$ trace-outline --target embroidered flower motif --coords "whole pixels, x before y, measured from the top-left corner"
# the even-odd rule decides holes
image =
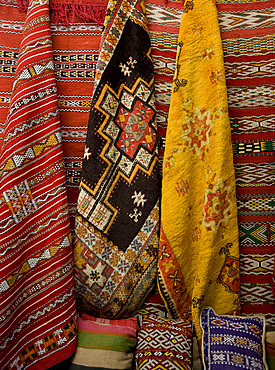
[[[139,221],[139,217],[142,216],[142,212],[137,209],[138,208],[134,208],[133,213],[129,214],[129,217],[135,221],[133,222],[137,222]]]
[[[82,224],[78,225],[76,229],[76,234],[77,232],[78,237],[84,239],[87,233],[87,229],[83,226],[81,225]]]
[[[113,251],[113,253],[110,257],[110,264],[114,266],[116,266],[119,262],[121,260],[121,256]]]
[[[205,49],[203,56],[204,59],[208,61],[211,59],[214,54],[215,54],[213,49],[211,45],[209,48]]]
[[[133,262],[136,256],[136,252],[134,251],[130,248],[128,248],[125,253],[125,257],[128,261]]]
[[[248,340],[243,338],[236,338],[236,344],[239,345],[243,346],[248,347]]]
[[[141,191],[138,193],[135,191],[134,190],[134,195],[130,198],[134,198],[133,204],[137,204],[138,208],[141,204],[142,208],[147,200],[147,199],[143,198],[145,197],[145,194],[142,194]]]
[[[217,362],[220,361],[225,361],[225,355],[221,353],[217,354],[213,354],[213,360]]]
[[[104,291],[103,293],[102,291],[101,298],[104,302],[108,302],[109,298],[110,298],[110,294],[106,291]]]
[[[118,271],[113,271],[112,275],[111,276],[112,282],[113,280],[116,284],[120,282],[122,278],[122,274]]]
[[[211,337],[211,342],[222,342],[222,336],[215,336],[217,335]]]
[[[210,108],[207,109],[203,108],[201,109],[197,106],[194,107],[194,103],[187,99],[183,104],[184,118],[185,122],[182,126],[183,132],[181,135],[181,139],[183,142],[183,144],[186,148],[182,149],[185,151],[187,148],[200,158],[201,157],[203,161],[206,153],[209,151],[209,140],[211,135],[211,131],[214,125],[213,123],[215,116]]]
[[[192,233],[192,237],[193,241],[198,241],[201,237],[202,232],[201,231],[198,227],[197,227],[193,229]]]
[[[105,248],[105,246],[104,242],[103,242],[100,240],[96,240],[96,241],[93,246],[93,249],[95,253],[101,254]]]
[[[233,355],[232,354],[231,360],[236,363],[243,364],[244,362],[243,358],[241,356]]]
[[[105,51],[102,51],[100,55],[100,59],[101,59],[107,62],[108,61],[109,61],[111,57],[110,54]]]
[[[193,10],[194,5],[193,0],[189,1],[186,1],[183,7],[183,12],[188,13],[188,11]]]
[[[110,33],[107,37],[107,41],[112,45],[115,46],[117,42],[118,42],[117,37],[116,37]]]
[[[118,18],[116,18],[114,22],[115,25],[119,31],[122,31],[124,26],[124,22],[122,22],[122,20]]]
[[[181,181],[177,182],[177,185],[175,187],[176,190],[179,195],[183,195],[187,193],[189,189],[189,184],[187,180],[186,181],[182,179]]]
[[[232,191],[231,186],[227,185],[225,181],[221,178],[216,179],[216,173],[212,173],[212,170],[208,174],[209,181],[207,181],[208,185],[205,191],[204,216],[203,221],[200,223],[209,231],[218,232],[220,227],[224,227],[227,223],[229,218],[232,200]]]
[[[125,63],[127,64],[124,64],[120,63],[119,66],[121,68],[121,72],[124,73],[124,76],[128,75],[129,78],[132,71],[135,67],[135,65],[137,62],[135,59],[134,61],[132,57],[129,57],[129,60]]]
[[[217,84],[222,81],[222,75],[221,71],[215,71],[215,72],[213,71],[210,77],[210,80],[212,84]]]
[[[224,335],[224,344],[231,345],[233,345],[235,341],[235,337],[230,335]]]
[[[194,34],[198,36],[199,35],[202,33],[203,27],[200,25],[195,25],[193,29],[192,29]]]
[[[253,369],[262,369],[262,365],[263,366],[261,361],[254,359],[251,360],[251,365]]]
[[[121,72],[124,73],[124,76],[128,75],[128,77],[129,77],[132,71],[132,70],[129,69],[129,66],[125,66],[127,65],[125,64],[120,63],[119,66],[121,68]]]

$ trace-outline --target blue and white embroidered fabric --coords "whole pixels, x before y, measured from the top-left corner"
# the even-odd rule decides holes
[[[236,316],[221,316],[216,314],[212,308],[207,308],[202,311],[201,318],[201,325],[203,332],[203,361],[205,370],[218,370],[245,369],[249,370],[253,369],[264,370],[268,369],[265,359],[264,343],[265,333],[265,321],[264,317],[256,316],[248,316],[244,317]]]

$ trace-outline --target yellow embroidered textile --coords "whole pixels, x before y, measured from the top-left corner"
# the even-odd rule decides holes
[[[233,314],[239,310],[239,261],[237,211],[235,191],[235,180],[228,109],[221,40],[215,4],[210,0],[196,0],[187,2],[183,16],[179,36],[177,61],[170,106],[163,171],[161,217],[162,221],[158,271],[159,289],[173,317],[192,316],[198,338],[202,337],[198,316],[203,306],[211,306],[219,314]]]

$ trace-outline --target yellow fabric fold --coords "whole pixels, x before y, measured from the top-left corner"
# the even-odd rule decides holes
[[[233,158],[222,48],[216,8],[212,0],[194,0],[194,6],[186,7],[182,19],[179,35],[177,61],[170,106],[164,159],[161,212],[161,233],[158,270],[159,289],[173,317],[192,316],[198,338],[201,336],[199,317],[202,307],[210,306],[219,314],[232,314],[239,311],[239,254],[237,212]]]

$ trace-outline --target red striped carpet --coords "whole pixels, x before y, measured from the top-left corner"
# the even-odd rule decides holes
[[[274,265],[275,235],[275,108],[275,45],[274,41],[275,27],[275,5],[274,1],[230,0],[218,0],[217,4],[219,15],[220,28],[222,37],[228,90],[229,110],[232,132],[237,190],[239,230],[240,236],[241,300],[243,314],[258,313],[265,314],[268,325],[275,325],[275,302],[271,288]]]
[[[0,253],[0,369],[7,369],[46,369],[70,356],[76,348],[76,313],[74,293],[72,248],[68,207],[71,218],[72,230],[85,138],[99,45],[102,29],[101,25],[105,10],[104,2],[100,1],[94,12],[89,12],[90,20],[83,19],[76,6],[51,2],[50,22],[48,1],[29,3],[27,12],[21,12],[14,1],[0,3],[0,141],[2,145],[0,169],[0,235],[1,240]],[[58,17],[63,23],[56,23]],[[82,3],[81,10],[86,9]]]

